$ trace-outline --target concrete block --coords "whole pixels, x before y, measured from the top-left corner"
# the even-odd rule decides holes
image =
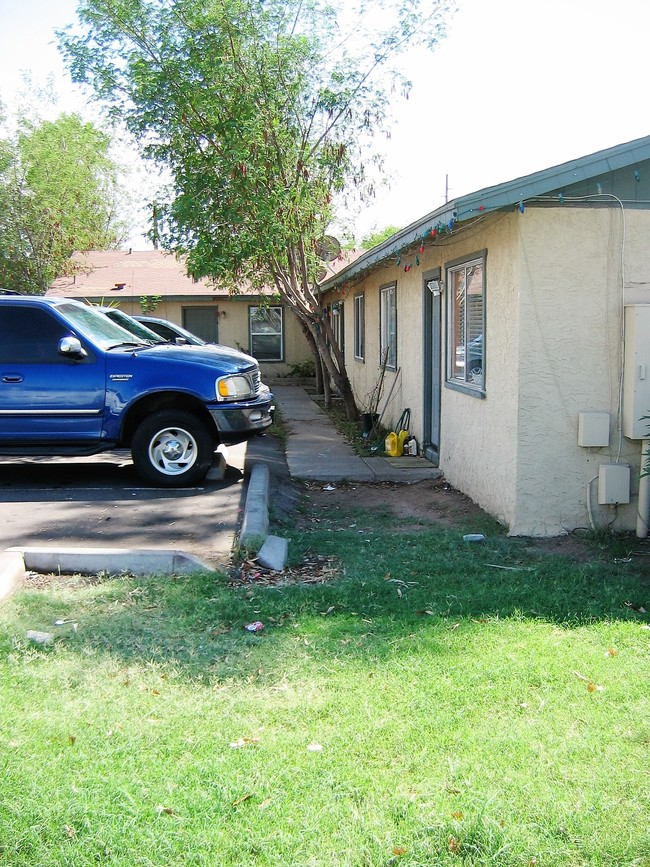
[[[227,449],[224,445],[219,445],[215,453],[212,465],[205,477],[207,481],[223,481],[228,464],[227,462],[228,458]]]
[[[285,568],[288,552],[288,540],[274,535],[269,535],[259,551],[257,557],[257,561],[260,566],[275,571],[281,571]]]
[[[23,580],[25,572],[25,563],[21,552],[8,549],[0,554],[0,601],[10,596],[11,594]]]

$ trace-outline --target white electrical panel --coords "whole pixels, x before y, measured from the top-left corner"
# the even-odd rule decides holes
[[[630,466],[622,464],[604,464],[599,466],[598,487],[598,501],[599,505],[625,504],[630,502]]]
[[[650,438],[650,418],[642,418],[650,415],[650,303],[625,306],[625,354],[623,388],[623,434],[630,439],[641,439]]]
[[[608,412],[589,411],[585,412],[580,412],[578,418],[578,445],[585,447],[605,447],[609,446],[610,434],[610,416]]]

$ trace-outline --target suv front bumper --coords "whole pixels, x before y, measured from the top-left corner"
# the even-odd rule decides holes
[[[233,444],[241,442],[263,431],[273,423],[272,414],[274,410],[272,403],[273,395],[266,389],[257,400],[226,404],[209,407],[210,414],[217,428],[221,442],[225,444]]]

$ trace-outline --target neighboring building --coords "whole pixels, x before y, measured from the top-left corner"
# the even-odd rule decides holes
[[[294,364],[301,364],[312,357],[299,321],[286,306],[253,293],[232,295],[206,280],[195,281],[188,277],[182,263],[172,255],[158,250],[133,252],[110,250],[74,254],[75,274],[55,280],[47,294],[79,299],[94,304],[115,305],[129,315],[147,314],[172,321],[210,342],[217,342],[241,349],[257,358],[263,375],[267,380],[287,375]]]
[[[642,437],[650,437],[650,397],[650,141],[647,137],[456,199],[410,225],[324,282],[323,287],[343,326],[346,362],[360,404],[376,385],[382,359],[386,362],[382,409],[389,399],[383,422],[393,426],[404,408],[411,409],[411,430],[429,459],[439,464],[447,480],[507,526],[511,535],[552,536],[587,527],[647,533],[649,482],[640,480]]]

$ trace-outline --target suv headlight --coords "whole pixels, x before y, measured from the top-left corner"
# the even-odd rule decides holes
[[[246,375],[231,375],[217,379],[216,384],[216,396],[219,401],[249,399],[255,396],[251,381]]]

